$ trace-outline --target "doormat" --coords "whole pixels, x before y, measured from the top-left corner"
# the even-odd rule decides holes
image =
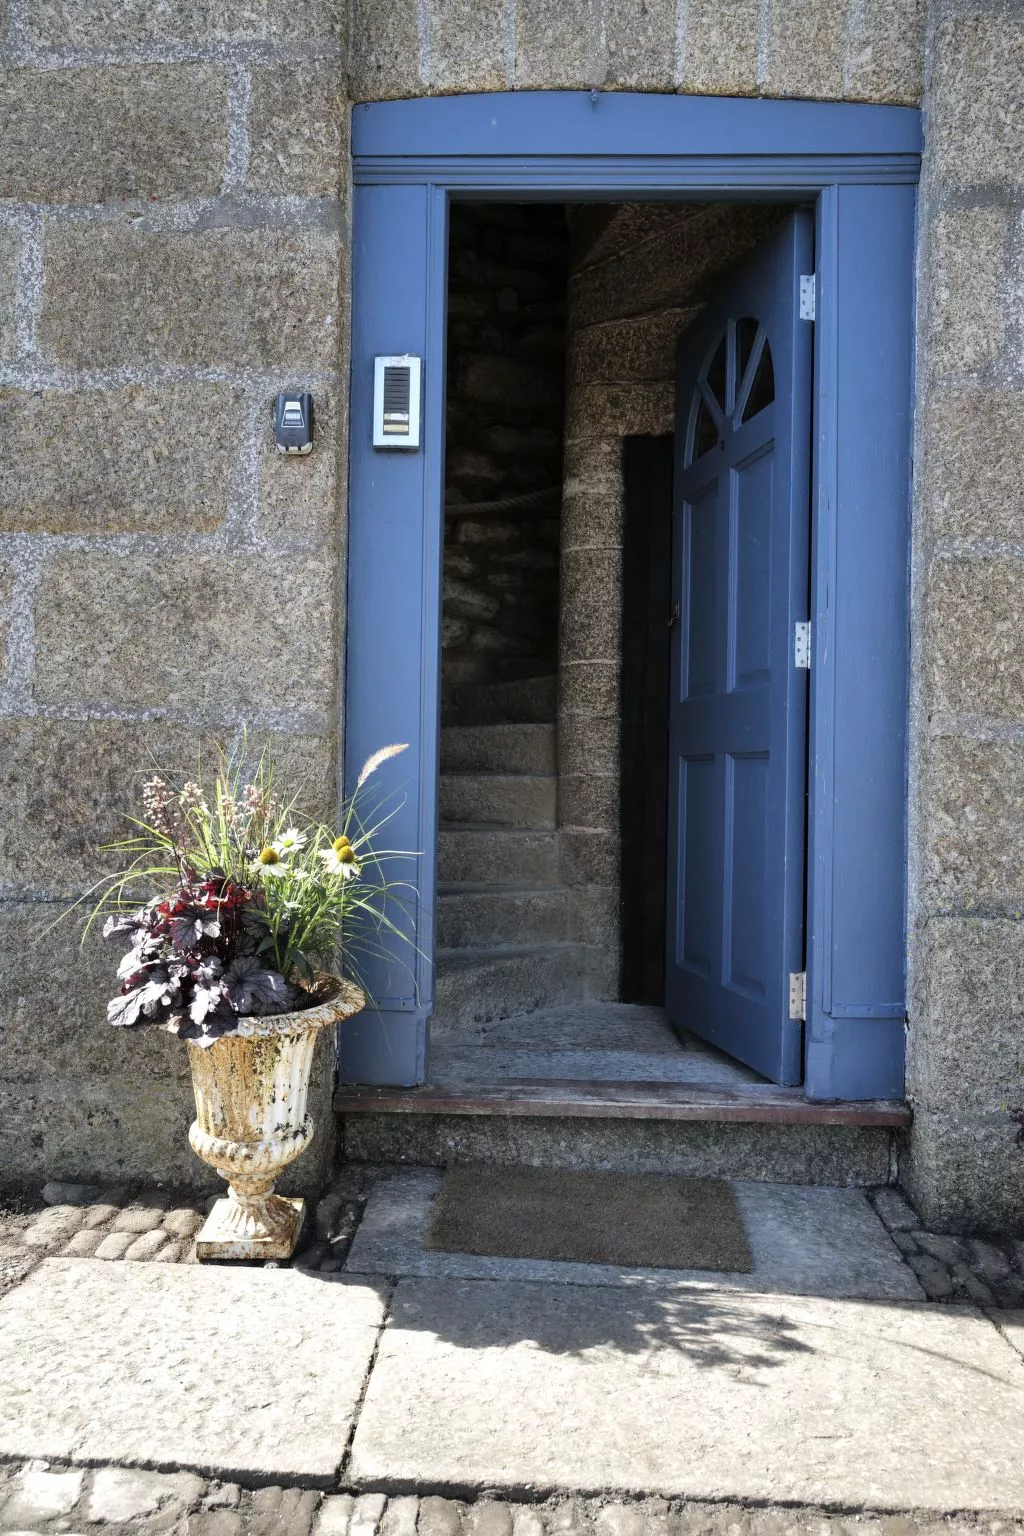
[[[496,1257],[566,1261],[633,1267],[751,1272],[752,1259],[742,1219],[732,1188],[723,1180],[647,1174],[602,1173],[455,1164],[446,1170],[442,1191],[435,1206],[425,1242],[428,1249]]]

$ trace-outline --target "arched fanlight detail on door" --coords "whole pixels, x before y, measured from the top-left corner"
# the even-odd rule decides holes
[[[730,322],[709,351],[695,387],[689,413],[685,462],[686,467],[723,443],[728,434],[735,431],[775,400],[775,385],[772,355],[764,328],[754,317],[745,316]]]

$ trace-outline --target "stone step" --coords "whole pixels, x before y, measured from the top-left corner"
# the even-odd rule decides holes
[[[554,774],[557,768],[555,727],[551,724],[499,724],[476,726],[446,726],[441,733],[441,772],[488,772],[508,774]]]
[[[553,675],[486,684],[465,684],[456,690],[445,723],[454,725],[515,724],[550,724],[556,719],[556,679]]]
[[[408,1094],[399,1102],[385,1090],[338,1090],[333,1103],[343,1118],[342,1137],[346,1161],[444,1166],[451,1161],[709,1177],[789,1184],[871,1187],[887,1182],[896,1130],[886,1126],[849,1123],[825,1124],[752,1118],[739,1122],[731,1112],[717,1116],[712,1105],[700,1104],[694,1117],[660,1112],[656,1104],[599,1103],[601,1084],[592,1085],[591,1103],[557,1103],[557,1084],[551,1083],[545,1098],[530,1104],[525,1088],[520,1098],[490,1105],[481,1099],[449,1099],[432,1112]]]
[[[591,952],[584,946],[565,943],[524,947],[462,948],[436,951],[435,1006],[430,1023],[431,1034],[528,1013],[537,1009],[581,1000],[585,995]]]
[[[436,909],[435,938],[439,949],[562,942],[567,939],[569,927],[568,892],[565,888],[500,888],[493,885],[451,885],[440,888]]]
[[[441,774],[439,800],[441,821],[450,824],[469,824],[535,828],[554,828],[556,824],[557,796],[557,778],[551,775],[457,772]]]
[[[555,831],[542,828],[521,828],[507,829],[488,826],[442,825],[439,830],[438,877],[440,883],[493,884],[499,886],[553,886],[559,884],[558,837]]]

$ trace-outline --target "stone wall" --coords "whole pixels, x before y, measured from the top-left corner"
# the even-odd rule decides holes
[[[925,0],[393,0],[352,0],[350,93],[357,101],[474,91],[594,88],[703,94],[752,95],[916,104],[921,98]]]
[[[622,599],[623,439],[628,435],[674,432],[675,344],[723,274],[763,239],[781,215],[772,205],[594,204],[573,210],[568,313],[568,350],[562,532],[558,733],[561,878],[574,889],[578,932],[604,947],[609,959],[604,996],[617,997],[619,936],[620,708]]]
[[[1006,1108],[1024,1098],[1024,636],[1024,340],[1021,275],[1024,256],[1024,21],[1019,4],[945,2],[932,6],[928,38],[927,149],[924,171],[919,269],[919,351],[914,546],[910,922],[911,991],[908,1082],[916,1115],[901,1175],[929,1222],[938,1227],[1024,1231],[1024,1151],[1014,1148]]]
[[[5,435],[0,494],[0,757],[4,835],[0,842],[0,1102],[2,1179],[9,1184],[56,1175],[204,1179],[185,1139],[192,1108],[184,1050],[169,1036],[117,1036],[103,1023],[116,957],[92,942],[80,953],[72,926],[44,932],[62,907],[111,866],[100,845],[125,833],[124,818],[153,762],[187,769],[201,735],[236,739],[243,725],[304,783],[309,801],[328,812],[334,801],[339,688],[341,471],[346,415],[348,113],[343,84],[344,21],[341,0],[310,0],[298,29],[284,1],[217,4],[29,0],[0,8],[0,406]],[[310,459],[284,461],[275,453],[269,428],[272,395],[291,383],[314,390],[319,433]],[[321,1052],[315,1110],[328,1132],[329,1057]],[[317,1156],[302,1171],[315,1180]]]
[[[446,427],[446,485],[442,685],[446,701],[458,684],[554,674],[557,648],[559,503],[562,468],[565,318],[568,241],[564,210],[558,205],[467,203],[454,206],[450,215]]]

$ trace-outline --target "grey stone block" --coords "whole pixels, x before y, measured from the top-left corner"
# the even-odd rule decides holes
[[[459,1508],[453,1501],[435,1496],[430,1496],[421,1500],[417,1528],[420,1536],[461,1536],[461,1522]]]
[[[440,778],[440,814],[442,822],[487,824],[526,828],[555,827],[556,793],[559,781],[552,775],[459,772],[442,774]]]
[[[333,59],[266,65],[253,70],[249,123],[250,160],[245,183],[251,189],[278,195],[343,196],[347,178],[349,109],[344,92],[344,79],[340,60]]]
[[[123,1258],[125,1253],[135,1240],[134,1235],[129,1233],[120,1232],[107,1234],[94,1251],[94,1257],[103,1260],[115,1261]]]
[[[606,49],[606,86],[615,89],[642,91],[668,91],[674,87],[676,20],[675,0],[606,0],[602,17]]]
[[[152,1232],[161,1226],[164,1218],[164,1209],[159,1206],[129,1206],[119,1213],[112,1224],[112,1230],[116,1232],[125,1232],[137,1235]]]
[[[435,1005],[430,1027],[435,1034],[462,1027],[522,1014],[543,1007],[577,1000],[584,995],[585,954],[580,947],[566,943],[528,947],[440,952],[436,958]]]
[[[556,773],[555,727],[548,724],[516,725],[448,726],[441,733],[441,773],[459,771],[534,774]]]
[[[618,549],[622,540],[623,505],[621,496],[568,496],[563,503],[561,551],[563,555],[578,548],[605,546]]]
[[[560,889],[442,888],[437,901],[435,937],[439,949],[492,946],[506,944],[529,945],[563,941],[569,938],[568,917],[568,893]]]
[[[1024,909],[1024,850],[1019,839],[1024,822],[1024,753],[1017,744],[942,737],[928,744],[921,789],[928,797],[929,813],[923,827],[922,894],[924,900],[941,906],[988,907],[1014,914]]]
[[[397,0],[396,4],[383,7],[375,0],[352,0],[350,28],[350,52],[348,78],[349,95],[356,102],[422,95],[424,83],[421,78],[421,43],[418,0]]]
[[[561,825],[565,828],[598,830],[615,834],[619,828],[621,804],[618,774],[601,775],[595,774],[563,775],[559,782],[560,797],[559,801]]]
[[[923,514],[928,530],[935,535],[956,538],[989,538],[1019,541],[1024,537],[1024,514],[1018,489],[1024,478],[1024,441],[1018,427],[1024,411],[1024,393],[1018,391],[942,389],[932,391],[926,399],[922,432],[923,462],[920,468]]]
[[[156,234],[130,224],[49,225],[45,238],[46,280],[39,332],[42,354],[67,366],[97,368],[161,362],[226,367],[334,367],[339,361],[338,301],[343,245],[336,234],[317,230],[252,230],[225,228],[193,233]]]
[[[0,1524],[8,1530],[70,1515],[81,1496],[85,1474],[78,1470],[60,1472],[43,1469],[30,1465],[21,1469],[13,1482],[11,1490],[0,1507]]]
[[[0,359],[8,360],[15,357],[19,349],[18,319],[21,251],[21,238],[16,232],[0,228]]]
[[[563,502],[574,497],[605,496],[619,500],[622,495],[622,444],[617,438],[607,439],[583,439],[565,443],[563,466]]]
[[[382,1536],[416,1536],[420,1499],[410,1495],[389,1499],[381,1524]]]
[[[219,191],[226,157],[227,139],[226,79],[222,70],[213,65],[180,63],[169,65],[6,72],[0,80],[0,197],[47,203],[95,203],[122,197],[160,198],[211,194]]]
[[[587,385],[570,392],[567,404],[566,427],[567,441],[574,442],[589,439],[620,439],[626,435],[671,433],[675,428],[675,396],[674,383],[663,382],[625,385]]]
[[[510,886],[553,885],[558,883],[557,834],[549,831],[449,828],[442,827],[439,836],[438,873],[441,881],[456,883],[491,883]]]
[[[179,1515],[198,1502],[205,1490],[205,1482],[189,1473],[165,1474],[133,1468],[99,1467],[94,1476],[87,1505],[87,1519],[94,1523],[122,1524],[162,1512],[172,1511]]]
[[[512,42],[512,10],[507,0],[427,0],[425,9],[426,53],[426,82],[433,93],[448,93],[503,90],[511,86],[513,71]]]
[[[191,555],[187,562],[148,564],[133,557],[75,551],[55,555],[48,564],[36,610],[36,698],[50,703],[85,699],[132,706],[260,713],[273,710],[306,708],[328,718],[332,707],[335,678],[333,622],[333,572],[320,560],[290,560],[260,556]],[[183,669],[179,650],[186,632],[193,664]]]
[[[560,771],[563,776],[595,774],[618,776],[620,764],[620,724],[611,716],[591,716],[579,714],[564,714],[560,722],[558,742]]]
[[[167,1234],[160,1230],[152,1230],[137,1236],[121,1257],[126,1261],[138,1262],[152,1260],[168,1245],[169,1241]]]
[[[620,843],[617,831],[571,827],[563,829],[560,835],[560,877],[568,886],[616,886],[619,878]]]
[[[846,99],[883,103],[917,105],[923,97],[926,17],[925,0],[862,0],[851,10],[844,93]]]
[[[597,0],[519,0],[516,15],[515,85],[517,89],[576,89],[603,85],[606,81],[608,69],[606,50],[602,36],[601,13]]]
[[[927,246],[928,293],[927,364],[933,378],[974,373],[997,361],[1006,337],[1007,309],[1003,293],[1011,217],[1006,209],[996,206],[940,210],[931,218]]]
[[[621,589],[622,558],[620,549],[570,549],[563,553],[560,625],[560,653],[563,663],[602,661],[616,661],[621,645],[621,604],[614,599]]]
[[[973,1239],[968,1243],[969,1261],[972,1269],[977,1273],[989,1284],[995,1284],[1007,1280],[1011,1275],[1010,1263],[1002,1249],[993,1243],[978,1239]]]
[[[834,0],[773,0],[763,89],[770,95],[839,100],[843,97],[846,35],[846,4],[837,5]]]
[[[70,1241],[60,1251],[60,1257],[93,1257],[100,1245],[104,1240],[104,1231],[95,1229],[82,1229],[74,1234]]]
[[[1013,1131],[1005,1112],[994,1114],[942,1113],[922,1107],[915,1110],[914,1126],[901,1159],[901,1176],[923,1217],[933,1229],[961,1233],[977,1232],[1003,1236],[1024,1234],[1024,1185],[1020,1177],[1019,1154],[1012,1144]]]
[[[199,532],[213,529],[224,519],[239,425],[239,394],[224,384],[173,384],[157,389],[134,385],[121,389],[0,392],[7,442],[4,477],[0,481],[0,532],[179,532],[184,525]]]
[[[922,979],[921,1006],[913,1008],[908,1078],[917,1103],[934,1111],[993,1114],[1023,1098],[1024,1070],[1024,922],[957,918],[930,918],[923,934],[915,968]],[[1014,1171],[1007,1165],[1004,1176],[1014,1178]]]
[[[944,1264],[928,1254],[912,1254],[906,1256],[906,1262],[916,1275],[929,1300],[943,1300],[952,1296],[954,1287],[951,1277]]]
[[[229,1267],[148,1264],[112,1266],[77,1260],[48,1260],[0,1304],[0,1339],[15,1384],[0,1404],[0,1452],[7,1458],[22,1456],[158,1464],[254,1482],[285,1481],[300,1488],[332,1485],[384,1313],[378,1286],[303,1275],[293,1270],[234,1270]],[[211,1311],[233,1318],[230,1333],[210,1332]],[[268,1337],[275,1337],[279,1347],[266,1348]]]
[[[1024,148],[1024,88],[1018,62],[1024,50],[1024,23],[1014,9],[986,13],[975,8],[940,19],[934,33],[932,99],[929,116],[934,137],[931,150],[938,175],[946,182],[960,187],[997,182],[1019,187]]]
[[[1019,596],[1024,575],[1024,560],[961,560],[952,558],[933,561],[929,575],[925,644],[925,665],[931,685],[932,707],[948,714],[977,713],[1016,720],[1024,714],[1024,683],[1018,661],[1024,627]]]
[[[177,0],[173,6],[154,6],[150,0],[118,0],[116,41],[125,48],[157,44],[196,44],[206,42],[289,42],[294,36],[294,9],[284,0],[270,0],[254,5],[251,0]],[[108,49],[112,44],[110,10],[105,0],[28,0],[27,21],[30,36],[37,45],[58,49]],[[343,32],[344,9],[338,0],[311,0],[304,12],[304,35],[311,40],[339,41]]]
[[[55,1206],[45,1211],[34,1219],[24,1234],[23,1241],[28,1248],[48,1252],[63,1246],[83,1223],[83,1213],[79,1208],[71,1206]]]
[[[913,1237],[921,1250],[947,1267],[963,1261],[966,1257],[966,1251],[963,1244],[956,1237],[931,1233],[918,1230],[913,1233]]]
[[[682,90],[695,94],[750,95],[757,91],[758,0],[731,0],[724,5],[721,0],[690,0],[684,14]]]
[[[315,1536],[347,1536],[354,1499],[352,1495],[329,1495],[324,1498],[317,1514],[315,1526]]]

